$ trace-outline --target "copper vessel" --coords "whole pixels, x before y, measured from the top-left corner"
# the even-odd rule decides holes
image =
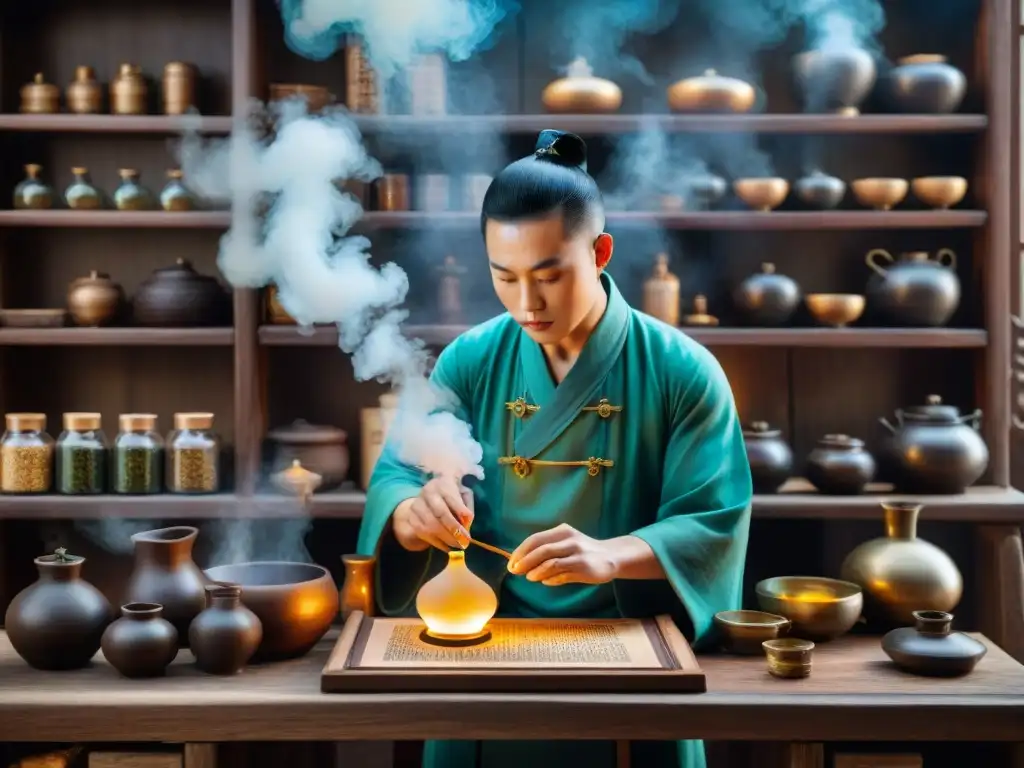
[[[439,269],[440,275],[438,290],[438,301],[439,319],[442,324],[449,325],[455,325],[465,322],[462,299],[461,276],[466,273],[466,269],[459,265],[454,255],[447,255]]]
[[[719,319],[708,313],[708,306],[707,297],[702,294],[696,294],[693,299],[692,312],[682,317],[681,321],[681,325],[691,327],[695,326],[700,327],[711,327],[719,325]]]
[[[753,86],[740,79],[719,75],[714,69],[707,69],[702,76],[691,77],[680,80],[669,87],[667,93],[670,108],[673,112],[728,113],[747,113],[754,107],[757,95]]]
[[[361,39],[356,35],[349,34],[346,38],[344,49],[345,73],[346,81],[345,104],[350,111],[359,114],[377,114],[380,110],[380,94],[377,74],[365,54]]]
[[[20,91],[21,99],[21,113],[44,114],[52,114],[60,112],[60,93],[58,87],[46,82],[43,73],[37,73],[31,82],[23,86]]]
[[[110,106],[111,114],[122,115],[138,115],[145,114],[147,110],[147,102],[148,88],[139,66],[128,63],[121,63],[118,74],[110,83]]]
[[[333,102],[334,98],[325,86],[302,84],[288,84],[272,83],[269,87],[270,101],[282,101],[295,98],[305,101],[308,114],[316,114]]]
[[[613,112],[619,109],[622,103],[622,89],[610,80],[593,76],[592,69],[584,58],[580,57],[571,62],[567,69],[566,76],[553,81],[546,86],[542,93],[542,101],[547,111],[555,113],[575,113],[580,114]]]
[[[184,62],[170,62],[165,65],[163,72],[162,87],[163,109],[166,115],[180,115],[185,113],[191,108],[196,106],[196,95],[195,91],[197,72],[194,65]]]
[[[913,674],[938,677],[955,677],[969,674],[987,653],[987,647],[981,642],[963,633],[951,631],[953,616],[947,612],[927,610],[913,612],[914,628],[905,627],[892,630],[882,640],[882,649],[900,669]]]
[[[864,614],[870,621],[892,626],[907,626],[913,624],[913,613],[919,610],[952,611],[962,597],[963,579],[954,561],[940,548],[917,537],[917,524],[922,505],[912,502],[883,502],[885,536],[862,543],[849,553],[841,567],[842,579],[861,585],[864,592]]]
[[[381,211],[408,211],[410,206],[409,193],[409,178],[404,174],[386,174],[375,181],[377,209]]]
[[[125,296],[122,287],[110,279],[109,275],[93,270],[88,276],[77,278],[70,283],[67,295],[67,304],[70,315],[78,325],[96,327],[109,324],[117,315],[123,304]]]
[[[67,87],[65,93],[68,112],[79,114],[99,114],[102,109],[102,88],[96,78],[94,69],[90,66],[76,66],[74,79]]]
[[[967,179],[957,176],[929,176],[911,179],[911,191],[920,201],[937,210],[944,210],[956,205],[963,200],[968,188]]]
[[[762,645],[766,658],[767,667],[770,674],[775,677],[785,679],[800,679],[808,677],[811,673],[812,667],[813,651],[816,645],[808,640],[787,637],[765,640]]]
[[[375,599],[374,594],[376,557],[372,555],[361,555],[352,554],[342,556],[342,561],[345,567],[345,575],[340,597],[341,615],[343,620],[347,619],[349,615],[355,611],[360,611],[367,616],[375,615]]]
[[[883,211],[890,210],[905,199],[909,189],[909,184],[906,179],[886,177],[871,177],[853,180],[851,186],[855,198],[864,206]]]
[[[716,613],[713,618],[713,622],[725,650],[740,655],[754,655],[762,652],[762,643],[767,640],[775,639],[786,634],[792,623],[784,617],[759,611],[747,610],[730,610]]]
[[[288,325],[293,325],[297,323],[286,311],[280,301],[276,285],[271,284],[266,288],[265,293],[267,316],[269,324]]]
[[[776,177],[766,177],[764,178],[748,178],[738,179],[733,182],[733,187],[735,194],[752,208],[758,211],[767,212],[772,210],[784,202],[789,192],[789,182],[784,179]]]
[[[644,282],[642,308],[645,313],[675,327],[679,326],[680,305],[679,278],[669,271],[669,256],[665,253],[659,253],[655,258],[655,263],[651,276]]]
[[[860,619],[863,607],[863,592],[856,583],[822,577],[806,576],[786,576],[762,580],[755,585],[757,602],[761,610],[788,618],[792,623],[792,636],[824,641],[846,634]]]
[[[818,322],[831,327],[842,328],[859,319],[864,310],[866,302],[864,295],[854,294],[809,294],[804,297],[805,302],[809,312]]]

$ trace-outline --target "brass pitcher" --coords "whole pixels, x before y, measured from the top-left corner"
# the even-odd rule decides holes
[[[680,305],[679,290],[679,279],[669,271],[667,254],[660,253],[656,256],[654,268],[651,275],[644,283],[642,308],[645,313],[675,327],[679,324]]]
[[[347,620],[350,614],[355,611],[360,611],[367,616],[372,616],[375,612],[375,597],[374,593],[376,557],[372,555],[360,555],[351,554],[342,556],[342,561],[345,567],[345,574],[342,588],[340,592],[340,604],[342,620]]]
[[[147,91],[147,85],[143,77],[139,66],[128,63],[121,63],[118,74],[110,84],[110,105],[112,114],[121,115],[141,115],[146,113]]]

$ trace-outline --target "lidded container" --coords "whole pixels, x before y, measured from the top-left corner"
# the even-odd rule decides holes
[[[167,438],[167,489],[174,493],[216,493],[219,489],[220,438],[213,430],[214,413],[175,413],[174,418],[174,429]]]
[[[111,491],[117,494],[157,494],[163,489],[164,439],[156,432],[157,416],[153,414],[129,413],[119,415],[119,432],[113,444],[112,454]]]
[[[71,412],[63,414],[63,431],[58,438],[56,444],[56,489],[58,493],[69,495],[99,494],[104,492],[107,484],[107,463],[108,445],[106,437],[101,428],[101,414]]]
[[[76,67],[74,80],[67,86],[65,92],[68,111],[77,114],[97,114],[101,111],[102,103],[102,88],[96,78],[95,70],[90,66],[81,65]]]
[[[51,490],[54,447],[54,441],[46,431],[46,415],[38,413],[9,413],[5,415],[6,431],[0,439],[0,492],[15,494],[47,493]]]
[[[168,115],[178,115],[185,114],[191,107],[195,106],[195,85],[197,73],[195,67],[191,63],[174,61],[166,64],[163,71],[162,86],[162,97],[164,113]]]
[[[139,66],[128,63],[122,63],[119,67],[118,75],[110,82],[110,108],[111,114],[120,115],[140,115],[146,113],[148,93],[147,85]]]

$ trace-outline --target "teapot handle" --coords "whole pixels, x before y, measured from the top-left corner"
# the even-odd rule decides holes
[[[956,254],[951,248],[942,248],[937,251],[935,257],[935,261],[941,265],[952,270],[956,270],[957,259]]]
[[[982,411],[981,409],[977,409],[973,412],[962,417],[962,422],[972,427],[976,431],[980,431],[981,427]]]
[[[887,270],[882,266],[876,262],[875,257],[880,256],[885,258],[890,266],[895,262],[895,258],[887,251],[879,247],[868,252],[865,258],[865,262],[868,267],[884,278],[887,274]]]

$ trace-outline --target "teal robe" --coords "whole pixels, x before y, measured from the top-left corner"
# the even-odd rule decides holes
[[[556,386],[541,348],[506,314],[463,333],[439,355],[431,379],[455,395],[457,416],[470,424],[483,449],[484,480],[471,485],[475,502],[474,537],[512,552],[529,535],[565,523],[598,540],[633,534],[650,544],[668,579],[655,581],[621,580],[609,584],[547,586],[508,574],[505,559],[473,546],[466,553],[468,567],[492,586],[499,597],[499,616],[540,617],[644,617],[670,613],[697,650],[707,641],[715,612],[739,608],[749,528],[752,483],[739,420],[728,381],[713,354],[680,331],[630,308],[609,276],[602,278],[609,297],[608,308],[567,376]],[[435,549],[413,554],[401,548],[389,533],[388,521],[397,504],[416,495],[428,477],[397,460],[397,447],[388,442],[372,474],[358,545],[360,554],[378,554],[377,591],[379,607],[386,615],[414,615],[416,590],[443,567],[447,559]],[[615,742],[439,741],[426,743],[424,768],[541,768],[574,764],[595,768],[614,768]],[[694,768],[705,764],[702,741],[632,743],[632,764],[652,768]],[[580,465],[547,465],[542,462],[576,462]]]

